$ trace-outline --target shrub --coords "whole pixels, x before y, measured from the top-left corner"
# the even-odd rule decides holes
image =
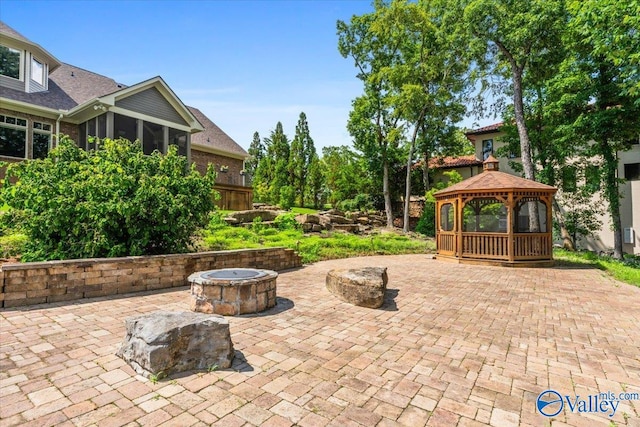
[[[150,155],[144,155],[140,144],[121,139],[115,140],[105,139],[100,141],[100,149],[87,152],[77,147],[72,140],[64,137],[46,159],[26,161],[9,165],[0,196],[23,220],[20,228],[29,237],[22,256],[22,261],[95,257],[107,257],[184,252],[189,249],[194,232],[208,223],[209,213],[214,209],[213,185],[216,175],[211,167],[203,177],[196,171],[194,166],[188,167],[186,158],[177,154],[177,147],[171,146],[166,156],[156,152]],[[18,181],[11,183],[12,176]]]
[[[416,225],[415,231],[424,235],[432,237],[435,237],[435,210],[436,206],[434,202],[426,201],[423,211]]]
[[[338,208],[344,211],[354,212],[355,211],[365,211],[373,209],[373,201],[370,195],[364,194],[358,194],[352,199],[347,199],[342,201],[337,204]]]
[[[287,210],[293,206],[295,202],[295,191],[294,187],[290,186],[285,186],[280,189],[280,195],[279,204],[282,209]]]
[[[17,233],[4,236],[0,236],[0,258],[4,258],[13,257],[21,254],[24,250],[25,245],[27,244],[28,238],[26,235],[20,233]]]
[[[279,230],[283,230],[298,229],[300,228],[300,224],[294,218],[298,215],[293,212],[287,212],[289,213],[284,213],[277,216],[274,220],[274,222]]]

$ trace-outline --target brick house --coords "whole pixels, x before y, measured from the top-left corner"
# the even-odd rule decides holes
[[[123,85],[110,78],[60,61],[38,44],[29,40],[0,21],[0,161],[14,162],[45,157],[56,144],[56,135],[67,134],[81,147],[87,149],[95,148],[89,137],[124,138],[141,141],[144,153],[149,154],[155,150],[166,152],[169,145],[177,145],[179,153],[195,163],[198,170],[203,171],[212,163],[217,171],[216,188],[222,195],[218,205],[224,209],[251,209],[252,189],[245,184],[244,161],[249,157],[247,152],[217,126],[197,108],[186,106],[160,76],[149,79],[130,86]]]

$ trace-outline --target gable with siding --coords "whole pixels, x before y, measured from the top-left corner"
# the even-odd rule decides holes
[[[173,106],[170,104],[157,88],[153,87],[124,98],[120,99],[115,102],[115,106],[150,116],[159,118],[173,123],[177,123],[183,125],[189,125]]]

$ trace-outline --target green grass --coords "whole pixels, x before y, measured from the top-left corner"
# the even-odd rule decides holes
[[[273,228],[267,228],[259,223],[255,224],[250,228],[225,226],[214,222],[204,231],[200,245],[202,250],[223,250],[283,246],[296,250],[301,255],[303,263],[315,262],[321,260],[343,258],[356,256],[416,253],[430,253],[435,251],[435,244],[432,239],[414,238],[391,232],[379,232],[374,234],[362,236],[339,232],[308,235],[297,229],[290,229],[280,230]]]
[[[319,210],[315,209],[300,207],[293,207],[289,210],[292,212],[298,214],[316,214],[319,212],[317,211]]]
[[[584,265],[600,269],[620,281],[640,287],[640,259],[637,257],[628,257],[623,261],[617,260],[610,257],[600,256],[591,252],[572,252],[560,249],[554,250],[554,259],[558,261],[558,265],[567,265],[571,266],[580,265]]]
[[[1,206],[0,207],[0,212],[5,212],[9,210],[10,209],[9,207],[6,203]]]

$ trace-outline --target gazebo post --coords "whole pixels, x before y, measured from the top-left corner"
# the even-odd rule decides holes
[[[461,195],[458,195],[455,208],[456,216],[456,224],[454,224],[454,228],[457,234],[457,256],[461,259],[463,256],[463,238],[462,234],[463,224],[463,213],[462,215],[463,207],[463,200]]]
[[[508,258],[509,262],[513,262],[515,258],[514,235],[514,226],[513,222],[514,212],[514,206],[513,193],[509,191],[507,198],[507,210],[508,244],[507,246],[508,250]]]
[[[553,246],[553,235],[552,212],[552,208],[553,202],[552,204],[553,195],[549,195],[549,196],[545,198],[545,202],[547,209],[546,208],[547,217],[546,230],[549,234],[550,231],[550,237],[548,240],[548,247],[547,249],[549,254],[552,254]]]

